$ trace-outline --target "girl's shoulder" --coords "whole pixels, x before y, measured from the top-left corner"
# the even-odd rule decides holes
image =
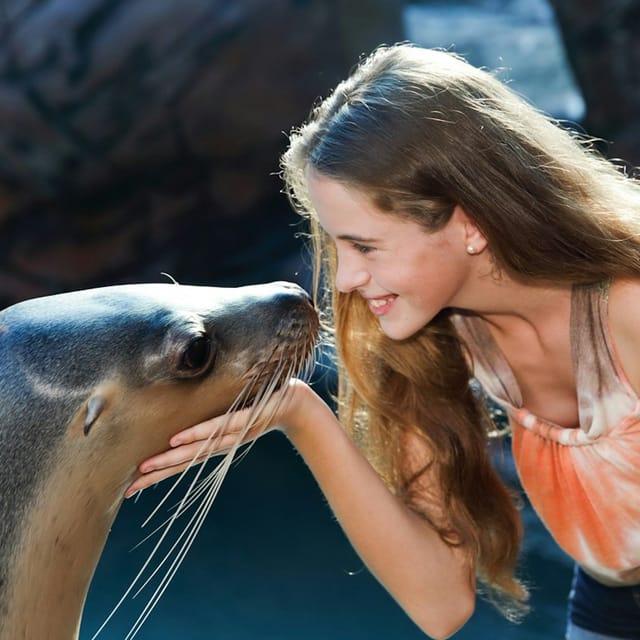
[[[640,394],[640,279],[617,279],[612,282],[609,290],[608,301],[608,317],[609,329],[620,364],[635,391]]]
[[[636,279],[617,279],[612,281],[609,290],[608,296],[609,318],[610,324],[615,324],[621,329],[640,335],[640,323],[637,322],[640,317],[640,278]]]

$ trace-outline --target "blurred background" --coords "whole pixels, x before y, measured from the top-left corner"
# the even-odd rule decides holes
[[[500,77],[540,108],[602,139],[602,152],[623,161],[631,172],[640,162],[640,6],[636,0],[461,0],[409,2],[394,0],[0,0],[0,306],[29,297],[105,284],[162,281],[164,271],[180,282],[232,286],[286,278],[308,286],[309,276],[299,220],[291,211],[276,174],[289,129],[304,121],[313,103],[346,75],[360,57],[380,44],[405,40],[462,53],[474,64],[500,70]],[[263,437],[231,472],[195,544],[138,639],[240,640],[341,639],[416,639],[424,638],[365,570],[344,537],[303,462],[281,435]],[[519,626],[508,623],[482,600],[472,620],[455,638],[532,640],[562,638],[571,566],[526,507],[527,535],[521,571],[531,587],[533,611]],[[169,487],[163,484],[122,506],[89,593],[80,639],[90,639],[148,556],[149,544],[131,550],[146,535],[139,526]],[[145,602],[145,594],[127,601],[99,637],[124,639]],[[497,454],[497,463],[508,481],[517,486],[507,449]]]

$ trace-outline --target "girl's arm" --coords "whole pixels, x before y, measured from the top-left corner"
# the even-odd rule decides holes
[[[329,406],[304,383],[292,381],[284,404],[273,420],[287,436],[308,465],[352,545],[372,573],[389,592],[420,629],[433,638],[446,638],[459,629],[473,613],[475,601],[474,570],[462,549],[448,547],[428,524],[391,493],[375,471],[344,431]],[[182,470],[193,457],[204,440],[221,425],[221,418],[216,418],[179,433],[171,441],[173,449],[145,461],[141,466],[142,476],[130,486],[127,495]],[[239,427],[230,423],[215,452],[223,452],[232,445]],[[255,430],[249,437],[256,438],[266,430],[264,424],[259,432]]]

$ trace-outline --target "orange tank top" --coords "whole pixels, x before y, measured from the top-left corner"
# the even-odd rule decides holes
[[[565,428],[535,416],[524,407],[516,379],[483,320],[477,317],[455,315],[454,321],[459,334],[468,346],[473,359],[475,377],[491,397],[507,411],[512,429],[512,452],[521,483],[538,515],[559,545],[589,573],[608,585],[640,583],[640,401],[623,372],[609,331],[607,309],[608,284],[591,286],[574,286],[572,296],[570,329],[572,357],[578,397],[579,428]]]

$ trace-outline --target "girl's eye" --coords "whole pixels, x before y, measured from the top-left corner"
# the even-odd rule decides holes
[[[353,243],[352,245],[354,249],[360,253],[365,254],[366,254],[374,250],[373,247],[356,243]]]

